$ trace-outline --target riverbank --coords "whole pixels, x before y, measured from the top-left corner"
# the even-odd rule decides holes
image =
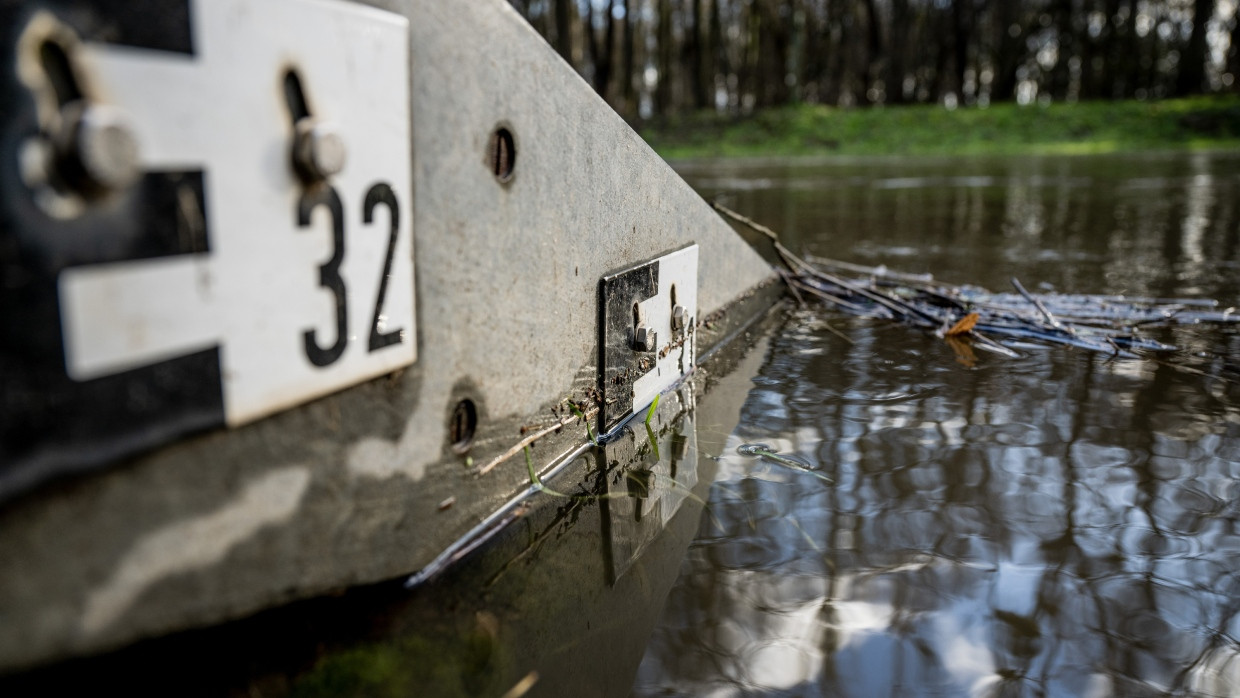
[[[639,131],[661,156],[669,159],[721,156],[786,156],[790,155],[1077,154],[1183,149],[1240,148],[1240,97],[1222,96],[1156,101],[1093,102],[1022,106],[1007,104],[951,109],[936,105],[917,105],[860,109],[804,105],[770,109],[742,117],[708,111],[667,118],[646,125]]]

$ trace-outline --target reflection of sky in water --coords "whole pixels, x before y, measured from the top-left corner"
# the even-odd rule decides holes
[[[1016,361],[983,355],[975,371],[961,367],[943,342],[885,323],[836,317],[812,310],[796,312],[776,338],[722,459],[706,512],[638,674],[637,695],[1162,695],[1234,695],[1240,691],[1240,415],[1236,385],[1150,362],[1115,363],[1076,351],[1035,348]],[[841,166],[841,179],[926,178],[928,187],[885,190],[843,186],[859,198],[848,215],[777,186],[737,207],[763,221],[822,235],[799,234],[795,246],[820,254],[993,286],[1008,274],[1073,290],[1158,295],[1202,294],[1235,304],[1238,294],[1240,157],[1193,156],[1122,159],[1049,159],[1037,162],[977,161],[974,172],[958,163],[916,162],[901,174],[899,164]],[[1237,333],[1187,329],[1168,339],[1231,359],[1240,356]],[[735,450],[758,441],[824,469],[833,485]],[[994,187],[952,186],[945,178],[994,178]],[[1205,364],[1208,372],[1235,371],[1221,359]],[[826,329],[827,321],[854,341],[848,344]],[[1020,173],[1037,178],[1037,186],[1021,187]],[[937,250],[902,258],[898,249]]]

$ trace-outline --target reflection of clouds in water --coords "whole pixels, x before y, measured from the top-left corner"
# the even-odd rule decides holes
[[[1215,696],[1235,695],[1236,686],[1240,686],[1240,650],[1236,646],[1234,638],[1240,637],[1239,633],[1232,632],[1230,646],[1224,645],[1211,648],[1191,667],[1186,685],[1189,691],[1196,695]]]
[[[933,623],[935,634],[949,639],[945,645],[944,667],[955,686],[963,689],[962,694],[972,696],[987,695],[989,690],[1001,679],[996,673],[987,628],[965,609],[957,609],[956,613],[936,614]]]
[[[1016,361],[982,357],[975,371],[961,371],[941,342],[889,324],[801,312],[778,338],[725,450],[698,540],[689,554],[639,673],[636,694],[925,695],[1125,695],[1173,692],[1213,695],[1240,694],[1240,503],[1240,412],[1235,385],[1182,374],[1153,362],[1118,362],[1037,347]],[[752,178],[758,186],[735,186],[731,205],[786,233],[793,249],[873,263],[1001,289],[1012,275],[1064,291],[1173,297],[1198,292],[1233,305],[1240,297],[1240,180],[1236,156],[1192,155],[1127,158],[1026,158],[985,161],[844,162],[811,166],[724,164],[715,188]],[[735,454],[744,442],[764,442],[823,469],[832,484]],[[1174,343],[1223,357],[1240,355],[1240,332],[1175,329]],[[827,321],[850,337],[848,345],[825,329]]]
[[[639,674],[636,693],[828,695],[1127,695],[1176,690],[1226,696],[1239,691],[1240,578],[1233,567],[1239,548],[1240,409],[1200,390],[1200,379],[1157,366],[1134,372],[1077,352],[1042,352],[1014,362],[990,362],[977,371],[950,370],[951,354],[933,339],[908,332],[896,342],[888,328],[859,322],[849,328],[850,346],[825,331],[781,334],[722,457],[710,505]],[[745,442],[764,442],[822,467],[833,485],[735,453]]]

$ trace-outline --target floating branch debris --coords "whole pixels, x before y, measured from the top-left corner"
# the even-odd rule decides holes
[[[1228,324],[1240,321],[1240,314],[1211,300],[1146,298],[1109,295],[1035,294],[1028,291],[1016,277],[1011,280],[1016,293],[994,293],[978,287],[953,285],[937,281],[932,276],[896,273],[882,267],[869,267],[817,257],[799,258],[782,245],[773,231],[715,202],[716,211],[768,238],[776,259],[787,268],[780,272],[797,299],[814,298],[851,315],[899,321],[943,337],[959,353],[968,346],[961,343],[966,339],[977,347],[1010,356],[1018,356],[1011,344],[1031,341],[1056,345],[1067,345],[1124,358],[1137,358],[1143,354],[1173,352],[1177,347],[1140,335],[1143,330],[1190,324]]]

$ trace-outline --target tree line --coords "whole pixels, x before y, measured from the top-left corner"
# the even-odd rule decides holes
[[[633,120],[705,108],[744,114],[758,108],[805,102],[842,106],[919,103],[969,105],[1008,101],[1033,102],[1109,99],[1152,99],[1240,89],[1240,0],[508,0],[619,113]]]

